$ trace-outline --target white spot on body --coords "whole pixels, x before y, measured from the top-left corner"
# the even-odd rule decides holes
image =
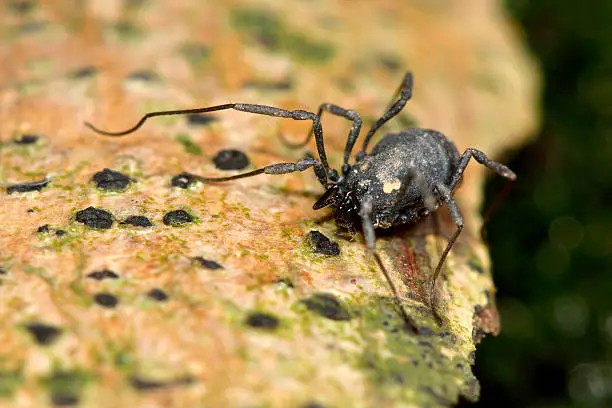
[[[401,181],[397,178],[396,178],[391,181],[387,182],[384,182],[383,187],[383,193],[388,194],[396,190],[399,190],[401,186]]]

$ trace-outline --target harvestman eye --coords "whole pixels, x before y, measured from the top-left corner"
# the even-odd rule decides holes
[[[369,154],[366,148],[378,129],[402,110],[412,95],[413,75],[409,71],[404,77],[389,107],[367,132],[361,150],[356,154],[354,163],[349,163],[354,146],[360,134],[362,123],[360,116],[356,111],[328,103],[321,104],[317,113],[301,110],[287,110],[266,105],[235,103],[193,109],[150,112],[143,116],[137,124],[127,130],[116,132],[103,131],[86,122],[86,126],[99,134],[116,137],[127,135],[137,130],[150,118],[158,116],[205,113],[226,110],[234,110],[250,113],[290,119],[312,121],[312,128],[303,142],[289,145],[297,148],[305,146],[314,134],[318,157],[310,157],[294,162],[272,164],[245,173],[224,177],[206,177],[189,174],[193,179],[206,183],[224,182],[263,174],[280,175],[312,169],[325,191],[312,208],[332,207],[336,223],[341,227],[362,230],[368,248],[386,279],[391,290],[400,313],[409,328],[416,333],[418,328],[402,306],[400,295],[381,258],[375,249],[375,228],[384,229],[399,225],[416,223],[445,204],[448,208],[456,228],[438,262],[431,280],[430,295],[430,305],[435,318],[440,321],[436,308],[436,282],[446,258],[463,229],[463,220],[453,195],[461,180],[465,169],[472,158],[507,179],[516,180],[516,175],[505,165],[491,160],[481,151],[469,147],[460,155],[454,144],[441,133],[434,130],[414,128],[397,133],[384,135]],[[337,170],[330,169],[325,151],[324,138],[321,120],[323,111],[352,121],[345,148],[340,176]]]

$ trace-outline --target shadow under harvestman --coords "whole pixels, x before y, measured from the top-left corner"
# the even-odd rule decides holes
[[[463,220],[453,196],[462,178],[463,173],[471,158],[502,176],[515,181],[516,175],[505,165],[491,160],[481,151],[469,147],[460,155],[454,144],[441,133],[435,130],[414,128],[384,135],[368,154],[367,147],[377,130],[401,111],[412,96],[413,76],[409,71],[403,79],[388,108],[369,130],[364,139],[361,150],[356,154],[354,163],[349,163],[352,151],[362,127],[362,120],[356,111],[328,103],[321,104],[317,113],[301,110],[287,110],[270,106],[254,104],[232,103],[202,108],[153,112],[145,114],[136,125],[124,131],[112,132],[102,131],[89,123],[85,124],[97,133],[107,136],[123,136],[138,130],[148,118],[159,116],[204,113],[231,109],[249,113],[299,120],[312,120],[312,129],[303,142],[289,145],[293,147],[304,147],[314,134],[319,159],[311,156],[292,163],[276,163],[245,173],[224,177],[207,177],[190,175],[195,180],[205,183],[229,181],[264,174],[279,175],[312,169],[325,191],[312,207],[316,210],[326,207],[332,207],[337,225],[353,230],[361,226],[368,248],[386,278],[404,320],[413,331],[417,333],[417,328],[402,306],[399,294],[395,285],[375,248],[375,229],[415,223],[446,204],[457,227],[442,254],[433,274],[430,291],[430,305],[435,317],[440,320],[435,311],[436,299],[436,282],[446,258],[463,228]],[[329,167],[325,150],[321,116],[324,111],[352,121],[345,148],[341,173]]]

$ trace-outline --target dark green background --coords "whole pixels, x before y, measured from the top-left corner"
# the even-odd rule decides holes
[[[507,162],[519,176],[519,181],[510,196],[493,216],[487,228],[492,254],[502,322],[502,335],[484,340],[477,352],[476,374],[481,379],[482,391],[481,406],[553,407],[612,406],[612,1],[508,0],[507,6],[511,14],[524,31],[528,45],[541,66],[544,84],[543,105],[543,126],[537,139]],[[503,186],[499,178],[491,180],[487,192],[490,201]]]

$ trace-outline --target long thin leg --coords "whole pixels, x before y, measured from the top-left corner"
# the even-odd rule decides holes
[[[396,197],[400,198],[405,197],[407,189],[412,180],[416,185],[423,198],[424,205],[426,209],[432,212],[436,209],[436,198],[432,191],[431,187],[427,182],[424,176],[413,168],[409,168],[401,181],[401,185]],[[401,209],[401,207],[404,203],[400,200],[395,202],[394,213],[398,213]]]
[[[322,168],[322,165],[320,161],[313,158],[306,158],[294,163],[278,163],[270,165],[248,172],[236,175],[223,177],[206,177],[185,173],[185,174],[194,179],[204,183],[222,182],[245,178],[252,177],[261,174],[278,175],[304,171],[314,166],[316,168]]]
[[[457,168],[450,185],[451,194],[458,186],[464,171],[472,157],[479,163],[491,169],[501,176],[512,180],[516,180],[516,174],[503,164],[489,159],[483,152],[473,148],[467,148],[460,157],[457,163]]]
[[[323,132],[319,116],[311,112],[302,110],[288,110],[264,105],[233,103],[202,108],[179,110],[150,112],[144,115],[137,124],[127,130],[116,132],[110,132],[101,130],[95,127],[90,122],[85,122],[85,125],[97,133],[107,136],[117,137],[129,134],[137,130],[144,124],[146,120],[152,117],[185,114],[204,113],[231,109],[239,111],[276,117],[289,118],[296,120],[312,120],[315,139],[320,161],[326,173],[329,173],[329,167],[324,147]],[[324,187],[328,184],[325,182]]]
[[[384,275],[394,296],[395,301],[406,324],[415,334],[418,333],[418,329],[416,325],[406,312],[401,302],[399,293],[389,274],[375,248],[375,233],[371,218],[372,208],[372,197],[366,197],[362,202],[359,214],[360,214],[362,221],[362,228],[367,245],[368,248],[374,257],[377,263]]]
[[[437,311],[437,296],[436,285],[437,279],[441,271],[443,265],[450,251],[461,232],[463,228],[463,220],[459,210],[454,200],[450,198],[446,203],[450,211],[451,217],[457,226],[457,229],[451,237],[439,260],[433,275],[431,285],[430,296],[431,308],[436,319],[440,324],[441,319]]]
[[[350,158],[351,153],[355,143],[360,133],[362,121],[359,115],[356,111],[350,109],[346,109],[337,105],[328,103],[324,103],[319,106],[317,115],[321,117],[323,112],[326,111],[334,115],[339,116],[352,121],[353,124],[349,132],[343,158],[343,174],[345,174],[347,170],[346,166]],[[304,147],[309,141],[313,133],[313,129],[311,129],[304,141],[300,143],[292,143],[283,139],[284,143],[294,148]]]
[[[413,79],[413,74],[409,71],[403,79],[398,90],[394,96],[394,99],[399,92],[399,99],[395,100],[382,116],[379,118],[368,132],[364,141],[361,152],[358,154],[361,156],[365,155],[368,143],[378,129],[384,125],[388,121],[394,117],[403,109],[407,102],[412,97]]]
[[[359,135],[362,124],[362,121],[359,115],[356,111],[344,108],[334,104],[324,103],[319,106],[317,114],[321,119],[324,110],[334,115],[346,118],[347,119],[353,121],[353,125],[350,131],[345,150],[344,159],[344,163],[348,162],[352,148]],[[299,143],[295,143],[282,139],[283,143],[292,148],[301,148],[308,144],[313,134],[313,129],[311,128],[305,140]]]

